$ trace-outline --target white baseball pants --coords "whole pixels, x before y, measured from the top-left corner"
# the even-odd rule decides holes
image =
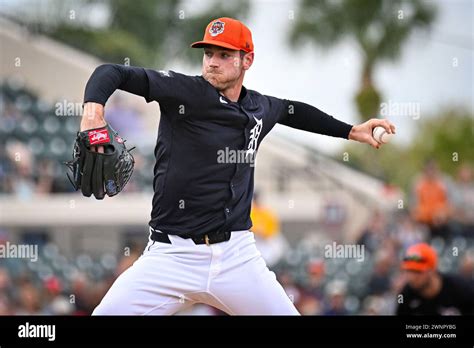
[[[170,236],[171,244],[156,242],[150,240],[141,257],[128,269],[119,276],[94,311],[92,315],[170,315],[197,303],[204,303],[217,308],[231,315],[298,315],[297,310],[277,280],[275,274],[268,269],[260,253],[256,248],[254,234],[249,231],[233,231],[229,241],[208,245],[197,245],[190,239],[186,239],[176,236]]]

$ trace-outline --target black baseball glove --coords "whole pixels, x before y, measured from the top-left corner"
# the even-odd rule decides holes
[[[65,163],[73,174],[67,173],[69,179],[76,190],[80,189],[84,196],[90,197],[93,193],[96,199],[103,199],[105,195],[113,196],[121,192],[129,180],[132,174],[134,166],[134,159],[130,152],[133,149],[127,149],[125,145],[125,140],[120,137],[108,124],[104,127],[78,132],[73,151],[73,159]],[[91,147],[97,146],[103,146],[104,153],[91,151]]]

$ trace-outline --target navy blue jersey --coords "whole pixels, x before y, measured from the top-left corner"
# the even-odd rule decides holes
[[[156,71],[143,68],[106,64],[97,68],[87,84],[84,102],[97,102],[103,105],[117,88],[145,97],[147,102],[156,101],[160,103],[161,117],[155,153],[156,161],[154,168],[154,193],[150,226],[166,233],[188,237],[223,231],[246,230],[251,227],[250,211],[254,185],[255,156],[261,142],[277,123],[308,131],[347,139],[352,126],[338,120],[307,104],[264,95],[243,87],[238,102],[231,102],[201,76],[189,76],[171,71]]]

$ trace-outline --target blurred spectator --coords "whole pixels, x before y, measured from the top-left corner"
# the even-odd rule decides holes
[[[349,314],[345,307],[345,302],[347,290],[347,286],[346,283],[340,280],[334,280],[327,285],[327,296],[328,300],[325,308],[323,314],[326,315],[344,315]]]
[[[468,165],[462,165],[458,172],[457,179],[454,186],[454,218],[461,226],[463,235],[469,236],[474,236],[474,181],[472,172],[472,168]]]
[[[55,297],[54,297],[51,302],[47,308],[45,308],[45,313],[43,314],[62,315],[69,315],[73,314],[74,310],[74,307],[72,303],[65,296],[59,295]]]
[[[298,309],[298,304],[300,300],[301,296],[301,292],[297,285],[295,283],[292,273],[288,270],[282,270],[278,275],[278,280],[281,285],[290,299],[295,305]]]
[[[413,215],[416,221],[425,224],[429,227],[432,237],[438,236],[444,238],[449,237],[449,231],[448,220],[450,216],[451,208],[448,198],[448,191],[447,186],[440,173],[437,164],[433,159],[426,163],[420,178],[415,184],[414,191],[415,203],[413,211]]]
[[[0,128],[3,132],[7,133],[12,131],[15,127],[21,120],[22,116],[22,114],[15,106],[15,105],[9,102],[5,102],[4,107],[2,111],[3,113],[2,118],[0,118]]]
[[[474,285],[474,252],[471,251],[466,253],[461,260],[459,267],[459,275],[467,281]]]
[[[139,112],[133,107],[126,103],[123,98],[118,92],[111,97],[106,109],[105,110],[105,116],[107,121],[112,127],[115,130],[125,139],[129,142],[131,146],[149,145],[150,131],[145,126],[143,119]],[[155,135],[150,139],[156,140]]]
[[[6,293],[10,291],[10,282],[11,282],[8,270],[5,268],[0,267],[0,292]]]
[[[41,300],[39,289],[30,282],[26,282],[21,284],[19,288],[17,289],[18,293],[18,307],[14,314],[19,315],[37,315],[42,314],[40,310],[41,308]]]
[[[386,238],[386,222],[384,217],[380,211],[375,211],[371,217],[368,225],[362,233],[357,242],[357,244],[364,245],[366,249],[371,252],[376,252],[382,244]]]
[[[63,289],[61,282],[58,278],[54,276],[51,276],[46,279],[45,280],[43,285],[46,292],[46,297],[49,298],[53,298],[57,296],[62,292],[62,287]]]
[[[303,293],[297,305],[298,312],[302,315],[318,315],[322,314],[323,308],[323,302],[312,296],[307,295],[307,293]]]
[[[288,248],[288,244],[285,238],[280,232],[280,224],[278,218],[271,210],[260,203],[258,192],[254,192],[251,213],[251,218],[253,225],[250,230],[255,233],[256,244],[258,249],[261,253],[263,258],[266,262],[268,267],[271,267],[278,262]]]
[[[17,141],[15,141],[8,144],[6,148],[8,157],[12,164],[12,168],[16,173],[12,182],[12,192],[21,199],[29,199],[35,193],[35,186],[32,177],[33,155],[27,146]]]
[[[303,287],[300,288],[300,298],[297,304],[297,308],[302,315],[319,315],[323,313],[324,295],[325,274],[324,259],[314,259],[308,262],[306,269],[307,273],[307,280]]]
[[[0,267],[0,315],[7,315],[11,314],[11,311],[9,298],[13,298],[13,290],[10,285],[11,281],[9,273],[7,269]]]
[[[7,315],[12,315],[14,314],[10,306],[11,305],[9,299],[7,295],[1,292],[0,293],[0,316]]]
[[[403,213],[397,217],[397,222],[392,233],[393,237],[398,244],[399,247],[403,250],[414,244],[422,242],[426,240],[427,234],[428,232],[424,226],[417,223],[406,213]]]
[[[37,184],[36,191],[41,194],[47,194],[53,192],[54,176],[54,166],[52,161],[47,159],[43,159],[38,162],[37,167]]]
[[[80,272],[76,272],[72,277],[71,288],[72,301],[75,307],[74,315],[87,315],[92,313],[91,307],[89,304],[90,300],[89,298],[90,292],[90,288],[91,284],[88,278],[85,274]]]
[[[116,269],[115,274],[117,277],[133,264],[140,256],[143,252],[144,248],[143,244],[135,241],[131,241],[126,243],[127,247],[126,252],[119,261]]]
[[[308,283],[305,288],[310,295],[319,300],[323,300],[324,296],[324,290],[323,290],[325,278],[325,271],[324,260],[320,259],[314,259],[309,262],[307,266],[308,279]]]
[[[369,296],[364,299],[362,307],[363,307],[362,314],[367,315],[386,315],[387,313],[387,302],[385,298],[381,296],[377,295],[372,295],[370,296]]]
[[[391,279],[392,259],[388,253],[382,251],[376,254],[375,261],[374,272],[371,277],[368,283],[368,295],[381,295],[385,293],[390,290],[391,284]]]
[[[55,276],[51,276],[44,281],[43,286],[44,293],[43,298],[43,305],[42,314],[55,315],[69,315],[73,313],[74,307],[70,300],[61,294],[63,289],[63,286],[59,278]]]
[[[468,283],[458,276],[442,274],[437,271],[437,253],[432,247],[425,243],[421,243],[412,246],[406,250],[402,263],[402,268],[405,272],[407,283],[402,292],[402,302],[398,304],[397,315],[459,315],[474,314],[474,288]]]
[[[10,175],[14,170],[14,165],[11,161],[6,152],[6,149],[2,146],[0,146],[0,193],[11,193],[13,190],[13,184],[12,175]]]
[[[100,302],[107,292],[111,287],[116,278],[115,274],[107,273],[104,278],[95,283],[93,287],[91,287],[85,299],[86,306],[86,310],[88,315],[92,314],[92,313],[95,308]]]

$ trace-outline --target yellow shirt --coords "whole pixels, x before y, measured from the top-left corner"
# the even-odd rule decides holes
[[[257,235],[263,238],[269,238],[275,235],[279,232],[280,227],[278,219],[276,215],[268,209],[263,207],[252,204],[251,217],[253,224],[251,231]]]

